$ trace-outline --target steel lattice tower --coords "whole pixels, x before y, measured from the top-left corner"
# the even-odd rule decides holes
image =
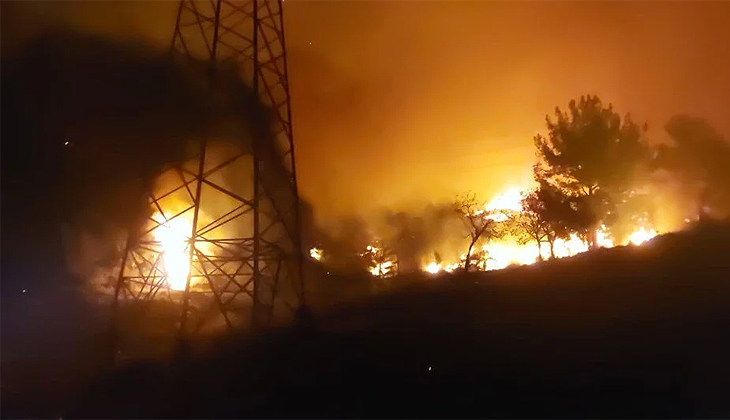
[[[184,59],[209,61],[211,89],[216,89],[217,68],[226,62],[235,62],[240,70],[243,82],[252,88],[273,115],[270,133],[254,132],[253,138],[240,142],[251,146],[220,153],[211,150],[211,143],[204,133],[197,143],[197,157],[180,168],[169,169],[159,177],[166,179],[165,188],[154,190],[149,200],[155,216],[147,221],[139,240],[127,245],[115,291],[114,310],[132,301],[165,299],[181,305],[180,331],[184,334],[205,329],[208,324],[234,326],[243,325],[263,326],[276,319],[287,319],[303,303],[302,256],[299,228],[298,196],[295,170],[282,7],[282,0],[181,0],[172,45],[175,54]],[[190,221],[191,232],[186,250],[190,267],[184,290],[173,290],[166,273],[162,244],[156,240],[156,230],[169,226],[180,218]]]

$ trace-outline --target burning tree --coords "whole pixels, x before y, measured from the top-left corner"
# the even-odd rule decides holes
[[[374,276],[381,278],[385,278],[394,276],[398,274],[398,259],[396,254],[390,249],[377,243],[372,245],[368,245],[365,252],[361,254],[367,263],[369,272]]]
[[[464,196],[458,197],[455,203],[455,209],[457,213],[461,215],[465,225],[469,231],[470,244],[464,258],[464,270],[468,272],[471,266],[473,248],[480,239],[490,239],[499,237],[501,234],[499,227],[499,222],[485,210],[485,205],[479,202],[474,193],[468,192]]]
[[[555,188],[568,198],[574,211],[580,213],[574,217],[584,226],[579,226],[590,247],[596,247],[596,230],[603,224],[610,224],[610,215],[616,212],[619,204],[635,191],[637,176],[648,161],[648,148],[643,137],[646,127],[640,127],[632,121],[628,114],[623,120],[611,105],[604,107],[599,97],[587,95],[569,103],[568,113],[556,108],[554,121],[546,117],[548,136],[537,135],[534,139],[537,149],[538,163],[535,167],[535,175],[538,181],[544,182]]]

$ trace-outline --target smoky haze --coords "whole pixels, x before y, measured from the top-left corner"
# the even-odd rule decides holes
[[[730,2],[602,2],[320,1],[288,1],[284,4],[298,175],[301,195],[313,203],[313,211],[319,220],[354,214],[367,214],[384,206],[396,211],[417,211],[429,202],[443,202],[470,188],[487,199],[508,186],[531,180],[530,166],[534,159],[532,136],[544,129],[544,115],[582,94],[592,93],[613,104],[620,113],[631,112],[636,120],[648,122],[650,141],[667,140],[663,125],[677,112],[702,116],[721,133],[730,133],[730,77]],[[178,2],[63,2],[3,2],[3,31],[27,34],[54,21],[92,32],[114,37],[147,39],[159,48],[169,48]],[[5,12],[14,7],[13,19]]]
[[[347,270],[363,266],[363,262],[358,260],[357,255],[363,252],[368,245],[375,243],[397,254],[399,273],[412,273],[420,271],[424,265],[435,260],[453,261],[458,260],[468,245],[469,232],[452,202],[430,203],[430,204],[408,212],[402,211],[395,211],[385,208],[374,211],[367,217],[350,216],[341,218],[326,224],[315,232],[305,235],[305,242],[322,247],[327,261],[331,266]]]

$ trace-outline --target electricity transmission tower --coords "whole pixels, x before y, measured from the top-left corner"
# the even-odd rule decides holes
[[[179,322],[180,333],[187,334],[213,327],[262,326],[291,316],[303,302],[302,256],[299,226],[298,195],[295,169],[282,7],[282,0],[181,0],[172,45],[175,54],[184,61],[209,63],[210,90],[218,95],[220,69],[228,63],[237,64],[242,82],[251,87],[271,112],[270,129],[242,131],[234,143],[215,143],[217,127],[211,127],[195,141],[194,157],[180,167],[172,168],[161,174],[149,199],[153,214],[136,240],[128,242],[115,291],[114,310],[116,314],[121,306],[149,300],[169,300],[182,307]],[[179,249],[171,250],[165,239],[181,228],[186,231]],[[184,256],[183,262],[174,260],[175,254]]]

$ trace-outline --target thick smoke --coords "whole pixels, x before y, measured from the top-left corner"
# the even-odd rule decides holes
[[[676,115],[667,122],[665,128],[673,143],[658,146],[654,162],[660,182],[655,195],[661,199],[656,213],[661,216],[665,225],[671,230],[679,228],[685,219],[693,219],[705,217],[720,219],[730,217],[730,143],[705,120],[698,117],[686,115]]]
[[[675,144],[673,152],[676,159],[675,173],[682,178],[685,183],[699,183],[701,189],[699,199],[700,211],[718,217],[730,217],[730,145],[705,119],[686,115],[678,115],[671,118],[665,127]]]
[[[458,256],[465,251],[467,244],[466,238],[468,233],[464,227],[463,222],[454,209],[454,203],[429,204],[421,211],[413,214],[384,212],[378,230],[385,241],[399,255],[399,269],[405,273],[418,271],[427,263],[438,259],[451,260],[458,260]]]
[[[243,140],[267,135],[270,130],[268,110],[260,104],[253,91],[242,83],[235,65],[217,69],[215,89],[211,89],[209,64],[153,50],[143,45],[130,45],[67,31],[57,30],[39,37],[10,59],[2,63],[2,94],[3,268],[8,269],[6,262],[27,267],[29,259],[42,256],[47,264],[59,255],[62,225],[70,232],[91,234],[94,241],[114,238],[131,226],[140,226],[149,211],[145,198],[156,176],[167,167],[181,164],[196,153],[195,141],[203,136]],[[118,250],[102,246],[95,249],[94,260],[116,261]],[[250,147],[251,142],[243,141],[243,147]],[[62,264],[62,256],[55,263]]]

